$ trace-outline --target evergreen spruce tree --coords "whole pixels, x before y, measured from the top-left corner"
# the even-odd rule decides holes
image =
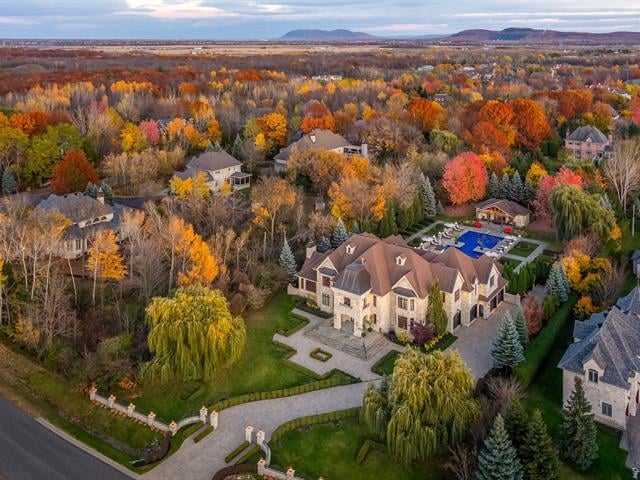
[[[520,401],[516,401],[509,408],[504,418],[505,426],[514,447],[519,455],[526,441],[526,437],[529,431],[529,417],[528,413],[523,405]]]
[[[1,180],[1,184],[2,190],[5,194],[11,194],[16,193],[17,189],[16,181],[13,173],[10,167],[6,167],[3,172]]]
[[[111,188],[107,183],[103,182],[102,182],[100,186],[104,195],[105,201],[107,203],[111,205],[113,204],[113,196],[114,198],[113,192]]]
[[[428,176],[427,178],[426,175],[420,185],[420,191],[424,208],[424,213],[426,217],[434,217],[437,213],[437,204],[435,194]]]
[[[97,198],[98,189],[97,185],[93,184],[94,183],[89,182],[86,187],[84,193],[84,194],[93,198]]]
[[[604,192],[600,197],[600,205],[605,209],[609,211],[613,212],[613,207],[609,198],[606,192]]]
[[[525,184],[525,197],[523,203],[527,203],[534,199],[537,190],[533,183],[532,183],[528,181]]]
[[[566,459],[574,465],[577,470],[581,471],[585,471],[589,469],[593,462],[598,456],[598,446],[596,440],[596,426],[594,422],[594,415],[591,411],[591,406],[586,398],[582,381],[579,377],[575,377],[575,382],[574,389],[566,405],[566,411],[562,428],[562,438],[561,445],[563,453]]]
[[[517,329],[514,321],[511,315],[507,312],[502,318],[501,323],[496,338],[492,344],[491,353],[495,366],[504,370],[509,374],[519,364],[524,360],[523,349],[520,343]]]
[[[352,226],[351,233],[356,234],[362,233],[359,225],[358,222],[354,222]]]
[[[447,332],[448,322],[448,317],[444,308],[441,290],[438,279],[436,279],[430,289],[429,296],[429,303],[427,309],[426,316],[433,326],[434,332],[437,337],[440,337]]]
[[[397,231],[395,209],[392,207],[388,207],[385,211],[384,217],[382,219],[379,226],[379,233],[382,238],[385,238],[398,232]]]
[[[242,140],[240,136],[240,134],[237,134],[234,141],[232,145],[231,152],[230,152],[233,157],[237,159],[241,159],[242,147]]]
[[[518,308],[515,318],[514,322],[518,333],[518,337],[521,345],[524,351],[528,344],[529,339],[528,332],[526,324],[522,310]]]
[[[329,239],[325,236],[321,236],[318,242],[317,247],[317,251],[321,253],[323,253],[331,249],[331,243]]]
[[[548,292],[556,295],[561,302],[567,302],[570,290],[564,267],[561,262],[557,261],[552,265],[546,284],[546,288]]]
[[[348,234],[344,223],[340,217],[332,235],[331,241],[332,247],[337,248],[348,239]]]
[[[499,183],[499,189],[501,196],[497,198],[511,199],[513,194],[512,189],[512,185],[510,177],[507,172],[504,172]]]
[[[409,227],[414,224],[413,217],[413,211],[412,205],[406,208],[401,208],[398,213],[397,222],[399,230],[405,230]]]
[[[500,187],[498,178],[495,172],[496,171],[492,172],[487,186],[487,190],[489,197],[494,198],[501,198],[497,195],[499,195]]]
[[[414,196],[413,209],[413,217],[414,223],[418,223],[422,221],[425,216],[425,212],[423,200],[420,192],[416,192]]]
[[[525,480],[559,480],[559,462],[558,451],[551,438],[548,432],[539,410],[535,410],[526,436],[522,447],[519,451],[521,461],[524,467],[524,476]]]
[[[294,281],[296,276],[297,270],[295,258],[286,238],[286,236],[284,242],[280,255],[279,261],[280,266],[284,269],[287,274],[287,278],[289,282]]]
[[[511,179],[511,196],[512,196],[511,200],[522,204],[525,200],[526,195],[525,191],[525,187],[520,175],[518,171],[516,171]]]
[[[522,466],[505,428],[504,421],[501,415],[498,415],[495,421],[489,437],[485,441],[478,459],[478,467],[475,477],[476,480],[523,480],[523,474]]]

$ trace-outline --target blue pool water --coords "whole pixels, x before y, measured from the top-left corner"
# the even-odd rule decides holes
[[[474,258],[478,258],[483,255],[483,253],[474,251],[478,247],[482,247],[490,249],[496,246],[504,238],[499,236],[475,232],[476,231],[467,231],[457,239],[464,245],[455,248],[457,248],[466,254]]]

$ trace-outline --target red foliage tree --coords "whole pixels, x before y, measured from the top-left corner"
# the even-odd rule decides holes
[[[147,139],[147,143],[151,146],[155,146],[158,144],[160,137],[157,121],[151,119],[140,122],[139,127],[142,132]]]
[[[93,166],[87,159],[83,151],[75,150],[69,150],[59,162],[53,167],[53,179],[51,185],[52,189],[55,193],[60,195],[79,191],[83,191],[88,183],[97,183],[99,178],[96,170]]]
[[[305,114],[305,116],[301,124],[301,129],[304,133],[308,133],[315,129],[319,129],[336,131],[336,123],[334,117],[324,104],[317,101],[313,101],[308,104]]]
[[[463,152],[445,165],[443,179],[442,183],[451,200],[454,205],[462,204],[471,201],[476,201],[484,198],[488,181],[488,176],[486,167],[484,163],[477,155],[472,152]]]
[[[582,187],[583,180],[580,176],[572,170],[566,167],[562,167],[555,177],[549,175],[542,178],[538,185],[535,198],[532,203],[537,218],[551,222],[553,214],[549,201],[552,189],[558,185],[574,185]]]
[[[419,97],[414,97],[408,107],[408,110],[412,115],[421,125],[424,132],[429,133],[431,130],[444,127],[447,121],[447,114],[445,109],[438,103]]]

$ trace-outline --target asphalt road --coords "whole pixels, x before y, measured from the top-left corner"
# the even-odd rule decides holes
[[[5,399],[0,396],[0,477],[9,480],[127,480],[131,478],[60,437],[17,408]]]

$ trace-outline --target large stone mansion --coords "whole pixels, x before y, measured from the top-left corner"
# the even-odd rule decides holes
[[[392,236],[382,240],[370,233],[351,235],[341,246],[323,253],[309,247],[303,267],[297,275],[299,286],[290,288],[290,293],[306,298],[317,305],[321,310],[334,314],[334,328],[351,331],[357,336],[370,327],[376,332],[409,331],[413,322],[425,323],[430,289],[437,278],[444,298],[444,306],[449,319],[448,331],[452,332],[461,325],[468,326],[477,318],[486,318],[504,300],[506,280],[501,276],[501,266],[485,255],[475,260],[453,247],[439,254],[411,248],[400,236]]]

